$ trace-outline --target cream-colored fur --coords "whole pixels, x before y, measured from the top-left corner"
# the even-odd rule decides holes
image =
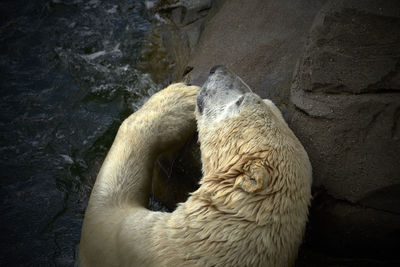
[[[157,93],[138,111],[123,122],[98,176],[90,198],[83,225],[79,258],[82,266],[253,266],[289,266],[293,264],[300,244],[307,219],[311,182],[311,167],[305,150],[286,124],[277,108],[269,101],[259,101],[256,95],[248,94],[242,104],[230,106],[230,115],[211,124],[206,124],[206,117],[196,110],[202,156],[203,172],[200,188],[196,191],[172,213],[153,212],[145,208],[150,191],[152,171],[157,156],[165,150],[182,142],[191,135],[195,128],[195,100],[199,87],[175,84]]]

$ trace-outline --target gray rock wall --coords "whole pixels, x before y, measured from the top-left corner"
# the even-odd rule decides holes
[[[294,69],[303,49],[306,37],[315,15],[325,1],[324,0],[306,1],[291,0],[279,1],[251,0],[244,1],[240,0],[229,0],[220,4],[218,12],[211,17],[207,19],[197,47],[188,63],[194,69],[190,74],[192,83],[201,85],[205,81],[210,67],[219,64],[225,65],[242,77],[260,96],[271,98],[280,104],[287,102],[289,95],[289,89]]]
[[[398,1],[329,1],[318,13],[311,28],[302,58],[296,70],[290,93],[290,110],[287,117],[290,125],[304,145],[309,154],[313,166],[315,191],[323,190],[323,194],[330,196],[330,200],[315,198],[312,219],[313,233],[312,241],[346,256],[351,248],[352,252],[361,256],[393,257],[397,254],[394,248],[400,235],[400,93],[400,10]]]
[[[400,109],[400,14],[396,14],[395,10],[399,1],[330,1],[321,10],[314,21],[304,53],[292,84],[290,101],[293,107],[289,122],[308,148],[314,162],[314,186],[325,186],[328,193],[336,198],[356,203],[368,198],[369,205],[373,205],[371,195],[383,190],[392,190],[392,185],[400,185],[399,169],[400,163],[399,145],[400,137],[399,121]],[[399,205],[389,205],[381,209],[399,213]]]

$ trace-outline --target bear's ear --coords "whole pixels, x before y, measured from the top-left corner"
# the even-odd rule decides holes
[[[235,182],[234,187],[239,187],[241,188],[245,191],[249,193],[253,193],[259,191],[260,191],[270,178],[270,175],[267,170],[263,167],[255,166],[257,167],[250,168],[250,170],[242,175],[241,175],[237,177]]]

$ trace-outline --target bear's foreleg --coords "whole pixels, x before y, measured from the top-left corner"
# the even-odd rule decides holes
[[[160,153],[187,140],[194,133],[196,125],[194,112],[196,96],[200,88],[195,86],[189,86],[179,83],[171,85],[152,96],[143,107],[126,119],[120,127],[113,144],[104,162],[96,181],[91,198],[100,204],[137,204],[143,206],[147,204],[150,191],[153,166],[156,159]]]

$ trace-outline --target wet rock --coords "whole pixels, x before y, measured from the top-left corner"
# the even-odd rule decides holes
[[[172,8],[171,16],[170,16],[172,20],[176,25],[181,26],[185,26],[194,23],[195,21],[203,19],[208,13],[208,11],[211,7],[211,0],[199,0],[195,1],[189,0],[182,0],[172,4],[168,5],[163,8],[167,10]]]
[[[137,63],[136,68],[144,73],[150,73],[152,80],[165,87],[174,82],[181,80],[182,74],[183,73],[190,55],[190,45],[186,33],[176,26],[172,24],[167,24],[162,23],[153,26],[151,31],[148,34],[142,47],[140,57]]]
[[[393,94],[337,95],[314,94],[293,88],[291,98],[293,106],[289,114],[289,123],[296,133],[308,152],[313,166],[313,172],[314,186],[318,187],[323,186],[329,194],[336,198],[346,200],[355,203],[369,197],[369,203],[373,202],[370,194],[375,194],[377,190],[387,190],[389,186],[399,185],[398,167],[400,163],[399,152],[399,133],[398,129],[400,104],[400,95]],[[398,203],[398,199],[392,199]]]
[[[378,1],[369,1],[359,4],[347,1],[331,1],[319,13],[314,22],[303,64],[303,70],[300,87],[307,91],[331,93],[350,93],[354,94],[363,93],[384,92],[392,90],[400,90],[399,78],[400,62],[398,57],[400,53],[399,43],[400,39],[399,3],[395,1],[389,1],[385,3]]]
[[[395,250],[395,242],[400,232],[399,214],[400,194],[400,132],[399,128],[400,116],[400,45],[400,6],[398,1],[330,1],[320,10],[313,23],[304,53],[294,77],[290,97],[291,105],[287,116],[290,125],[307,150],[313,166],[314,187],[326,190],[324,195],[329,196],[329,202],[323,201],[319,210],[313,209],[311,219],[312,228],[308,233],[312,247],[351,257],[355,256],[377,258],[399,257]]]
[[[377,190],[400,183],[398,169],[400,162],[399,148],[400,142],[399,120],[400,108],[399,79],[394,78],[399,76],[400,48],[396,44],[400,43],[400,34],[397,30],[400,22],[400,16],[394,16],[394,1],[373,2],[359,4],[347,1],[333,1],[326,5],[318,15],[311,30],[310,37],[302,60],[297,71],[291,91],[291,102],[293,106],[290,123],[309,151],[314,168],[314,186],[324,186],[330,195],[355,203],[367,197]],[[366,27],[359,27],[360,20]],[[366,25],[367,16],[371,22]],[[331,51],[342,51],[335,54]]]
[[[283,1],[269,1],[253,0],[247,1],[231,0],[229,1],[216,1],[211,10],[210,15],[206,20],[198,45],[188,64],[193,67],[193,71],[189,73],[191,83],[201,85],[205,80],[211,67],[218,64],[222,64],[228,67],[247,82],[253,90],[264,97],[269,97],[280,103],[287,103],[292,76],[297,61],[301,56],[305,40],[314,17],[325,1],[297,1],[293,0]]]
[[[166,1],[157,1],[151,4],[148,4],[150,12],[154,13],[156,19],[153,23],[153,27],[146,37],[141,50],[141,55],[137,64],[137,68],[145,73],[150,73],[154,81],[165,86],[173,82],[181,81],[184,72],[191,54],[197,45],[204,21],[211,7],[211,0],[184,1],[186,0],[178,1],[168,0]]]

